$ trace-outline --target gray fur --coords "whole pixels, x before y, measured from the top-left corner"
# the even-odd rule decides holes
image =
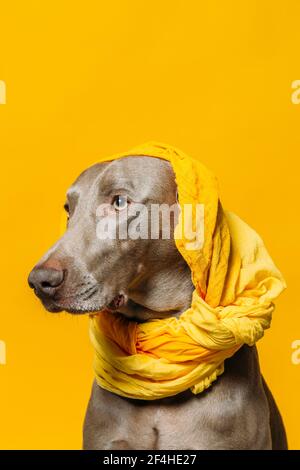
[[[144,157],[128,157],[116,161],[95,165],[84,172],[75,182],[69,190],[70,221],[65,235],[49,250],[30,274],[29,282],[48,310],[54,312],[65,310],[74,314],[93,312],[112,305],[118,295],[122,294],[123,303],[118,311],[128,317],[141,321],[173,315],[178,315],[190,305],[193,288],[189,268],[175,247],[174,240],[98,240],[95,234],[96,208],[103,202],[110,204],[116,194],[128,194],[129,199],[141,203],[174,204],[176,200],[176,184],[172,168],[168,162],[156,158]],[[94,383],[85,419],[83,443],[85,449],[287,449],[287,443],[283,423],[273,398],[261,376],[256,349],[245,346],[226,362],[224,374],[206,391],[196,396],[187,391],[174,397],[152,401],[133,400],[120,397],[102,389]]]

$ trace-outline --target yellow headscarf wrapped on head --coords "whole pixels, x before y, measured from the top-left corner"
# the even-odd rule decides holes
[[[90,335],[95,351],[94,367],[97,383],[102,387],[121,396],[137,399],[152,400],[175,395],[190,388],[193,393],[199,393],[208,387],[224,370],[224,360],[232,356],[243,344],[253,345],[263,336],[265,328],[269,328],[274,307],[272,302],[285,287],[284,279],[273,263],[260,237],[246,224],[234,214],[223,210],[219,199],[216,179],[200,162],[189,157],[173,147],[157,143],[148,143],[121,154],[104,159],[109,161],[128,156],[146,156],[162,158],[170,162],[175,173],[180,207],[190,203],[193,208],[191,220],[183,220],[183,210],[174,234],[177,248],[190,267],[193,283],[195,287],[191,307],[181,314],[179,318],[172,317],[139,323],[127,319],[120,314],[104,311],[90,317]],[[197,225],[195,219],[197,203],[204,206],[204,238],[201,246],[191,250],[192,240],[185,238],[186,230],[181,230],[183,223],[193,231]]]

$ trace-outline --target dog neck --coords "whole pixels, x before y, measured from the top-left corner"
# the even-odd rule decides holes
[[[191,273],[189,268],[183,259],[179,259],[175,264],[165,266],[156,272],[147,273],[145,269],[141,269],[141,274],[134,281],[128,289],[126,296],[126,302],[118,311],[123,314],[128,318],[140,321],[144,321],[156,318],[163,318],[171,316],[178,316],[184,311],[190,307],[194,288],[191,279]]]

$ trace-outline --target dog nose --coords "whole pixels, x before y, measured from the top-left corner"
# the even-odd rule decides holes
[[[45,294],[52,297],[63,282],[64,278],[64,271],[61,269],[55,269],[51,267],[35,267],[29,275],[28,280],[29,286],[34,289],[37,295],[41,295]]]

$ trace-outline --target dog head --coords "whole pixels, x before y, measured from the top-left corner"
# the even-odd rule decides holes
[[[181,281],[172,281],[172,288],[167,289],[170,284],[168,274],[177,265],[179,278],[187,266],[175,246],[173,235],[174,227],[177,221],[177,214],[171,211],[170,226],[170,236],[166,237],[163,230],[161,215],[155,238],[151,237],[151,207],[165,205],[169,207],[176,207],[176,186],[174,173],[169,162],[157,158],[133,156],[94,165],[82,173],[68,191],[65,209],[69,215],[66,232],[50,250],[45,254],[29,275],[29,283],[47,310],[54,312],[65,311],[73,313],[86,313],[100,311],[106,308],[123,312],[129,316],[135,316],[134,311],[138,312],[138,304],[148,311],[163,309],[158,300],[154,300],[153,290],[159,279],[160,288],[163,289],[168,309],[176,309],[178,293],[173,292],[179,287]],[[143,217],[137,207],[145,210]]]

